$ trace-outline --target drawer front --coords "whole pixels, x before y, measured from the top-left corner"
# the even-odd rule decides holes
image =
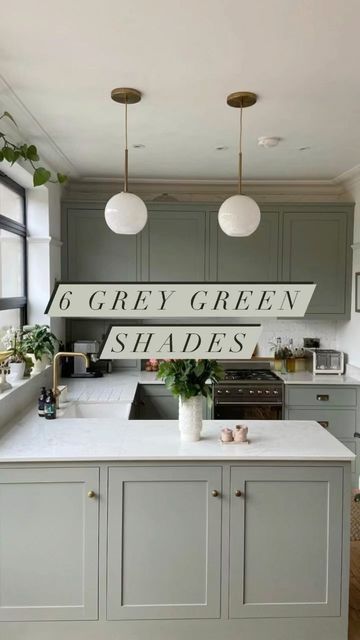
[[[309,406],[307,405],[326,407],[355,407],[357,402],[357,396],[356,389],[352,388],[339,388],[327,386],[303,386],[299,387],[295,386],[287,389],[287,404],[290,406]]]
[[[337,438],[342,439],[350,438],[353,439],[356,428],[356,410],[327,410],[326,408],[320,409],[314,408],[300,409],[288,408],[288,419],[293,420],[308,420],[317,421],[333,435]]]

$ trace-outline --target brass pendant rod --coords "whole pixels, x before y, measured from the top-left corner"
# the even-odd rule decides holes
[[[242,192],[242,120],[243,108],[241,104],[240,111],[240,123],[239,144],[239,172],[238,187],[238,191],[241,196]]]
[[[124,179],[124,192],[128,192],[128,132],[127,115],[127,111],[128,105],[127,96],[125,96],[125,158]]]

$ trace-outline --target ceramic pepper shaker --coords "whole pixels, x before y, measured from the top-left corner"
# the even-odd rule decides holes
[[[243,425],[236,425],[236,427],[233,433],[233,437],[235,442],[247,442],[248,427],[247,427]]]
[[[231,429],[227,427],[226,427],[221,430],[221,441],[224,442],[232,442],[233,440],[233,433]]]

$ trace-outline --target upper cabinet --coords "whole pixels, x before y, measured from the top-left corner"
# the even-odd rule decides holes
[[[140,245],[140,238],[136,235],[119,235],[112,232],[105,222],[104,208],[94,208],[90,206],[86,208],[71,208],[67,210],[63,223],[67,241],[64,248],[64,267],[63,272],[67,273],[67,279],[73,281],[90,281],[94,282],[109,281],[126,281],[137,280],[139,275]]]
[[[350,313],[351,287],[351,246],[353,231],[353,204],[269,204],[261,206],[261,223],[255,233],[248,237],[233,238],[225,235],[218,225],[216,206],[203,204],[167,203],[148,203],[149,218],[144,230],[138,235],[117,235],[107,227],[104,217],[104,208],[98,204],[93,206],[80,204],[65,206],[63,220],[64,258],[63,278],[76,281],[201,282],[207,281],[222,282],[314,282],[317,286],[306,316],[314,318],[346,319]]]
[[[211,212],[210,231],[210,280],[226,282],[234,281],[241,282],[249,282],[278,281],[279,247],[279,214],[277,208],[262,208],[261,217],[261,222],[255,233],[247,237],[229,237],[221,229],[218,223],[217,211]]]
[[[167,205],[166,209],[162,206],[149,205],[149,215],[148,222],[142,234],[142,280],[155,281],[204,281],[206,277],[206,214],[203,207],[187,205],[182,207]]]
[[[346,317],[350,310],[351,286],[351,243],[353,227],[352,207],[347,206],[321,205],[315,206],[304,205],[284,208],[283,219],[283,246],[282,281],[313,282],[317,285],[311,302],[308,309],[307,315],[311,317],[323,315],[333,319]]]

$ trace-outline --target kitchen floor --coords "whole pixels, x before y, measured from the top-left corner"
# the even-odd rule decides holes
[[[351,542],[351,555],[350,578],[350,595],[349,618],[349,640],[360,640],[360,541]]]

